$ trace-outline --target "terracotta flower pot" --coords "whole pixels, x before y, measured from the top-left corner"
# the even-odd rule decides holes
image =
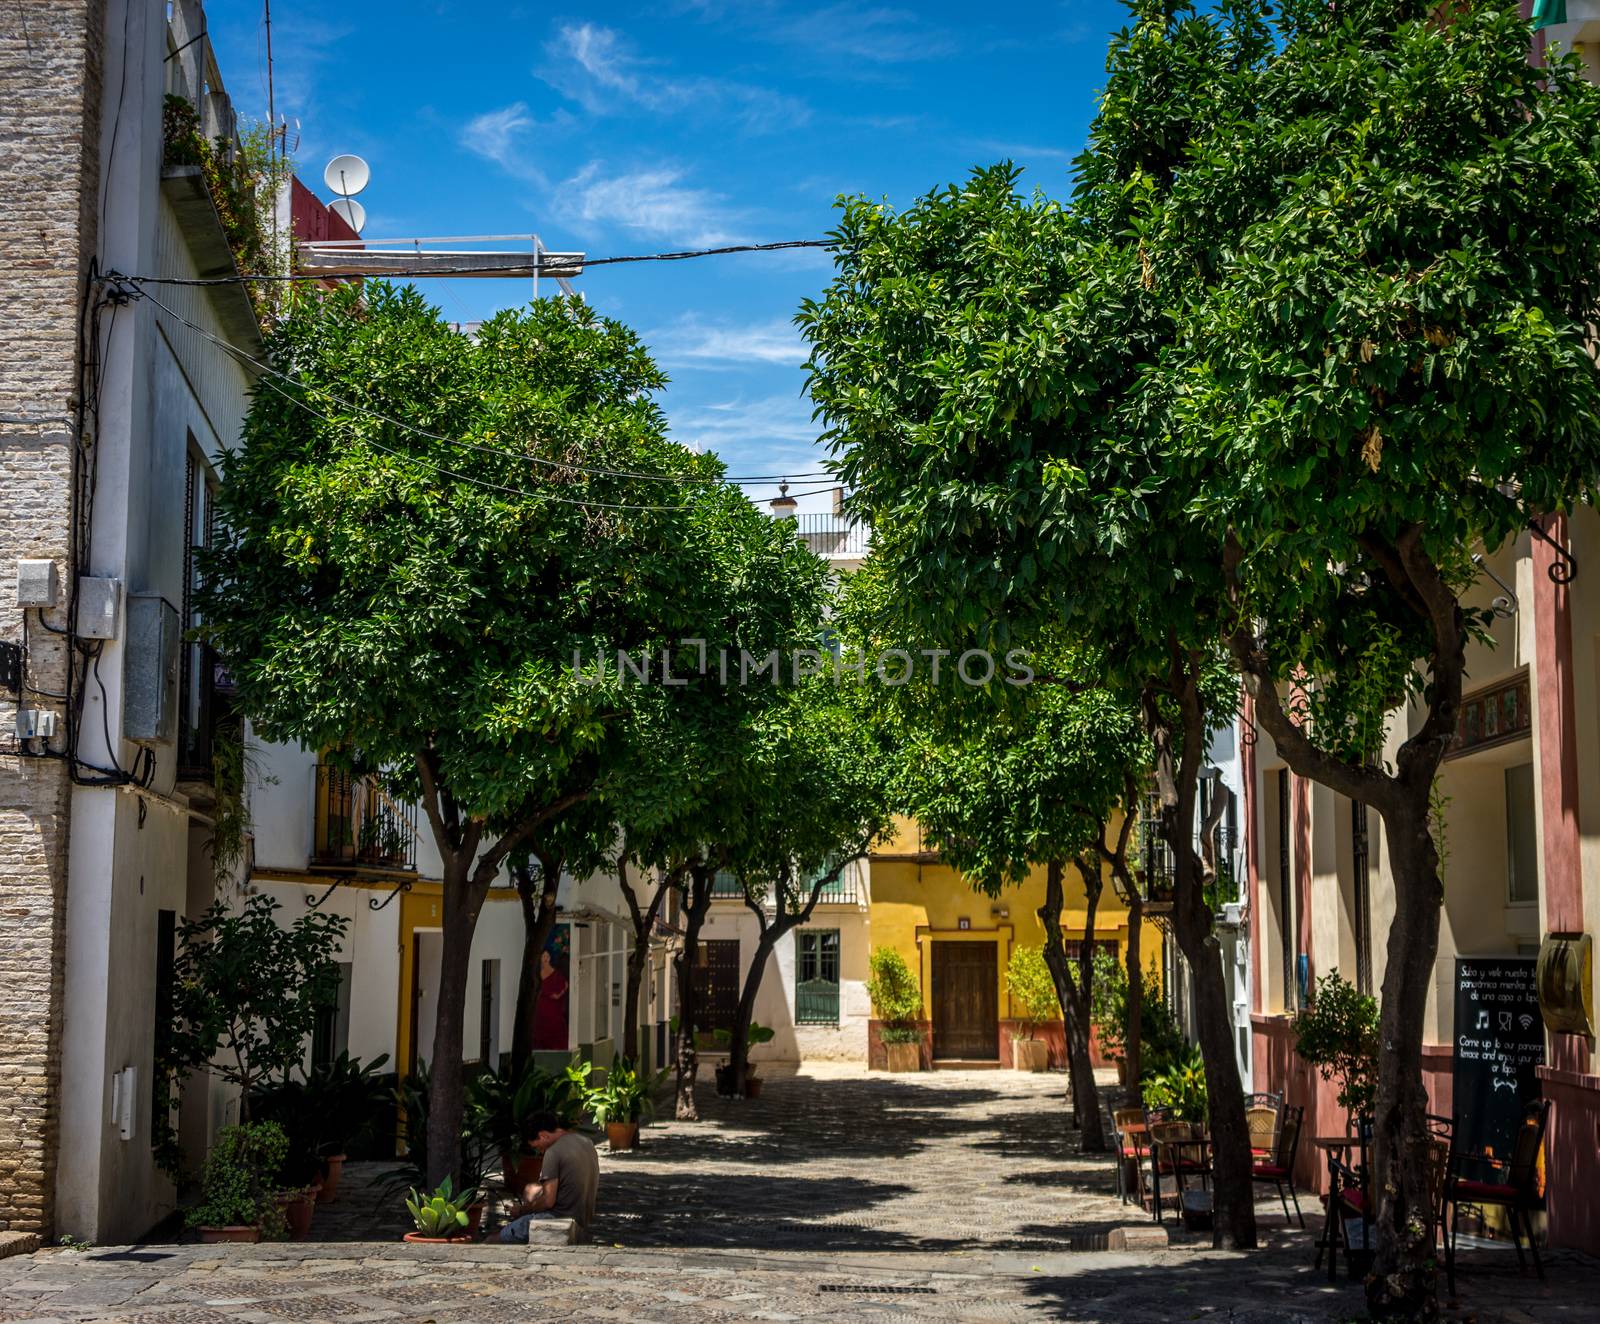
[[[260,1242],[260,1228],[255,1226],[229,1225],[231,1226],[209,1227],[203,1226],[198,1229],[199,1239],[204,1244],[237,1243],[253,1244]]]
[[[333,1203],[342,1177],[342,1170],[347,1157],[344,1153],[325,1157],[323,1161],[323,1171],[322,1186],[317,1197],[317,1203],[328,1204]]]
[[[1043,1040],[1029,1039],[1017,1039],[1012,1041],[1013,1063],[1016,1070],[1032,1072],[1042,1072],[1048,1068],[1048,1046]]]
[[[475,1234],[465,1229],[461,1233],[447,1237],[430,1237],[416,1231],[405,1233],[402,1241],[418,1244],[464,1244],[471,1243],[474,1239]]]
[[[750,1099],[759,1098],[761,1092],[762,1080],[754,1075],[747,1075],[745,1086],[745,1098]]]
[[[608,1122],[606,1128],[609,1145],[612,1151],[631,1150],[637,1147],[639,1125],[637,1121],[629,1122]]]
[[[277,1201],[286,1223],[289,1241],[305,1241],[309,1236],[316,1203],[320,1194],[320,1186],[314,1185],[304,1188],[280,1192]]]
[[[502,1173],[508,1189],[520,1194],[525,1187],[538,1181],[542,1170],[542,1154],[536,1150],[527,1150],[514,1157],[508,1154],[502,1153]]]
[[[886,1057],[886,1069],[890,1072],[916,1072],[920,1070],[920,1045],[914,1042],[909,1043],[888,1043],[884,1045]]]
[[[468,1207],[467,1211],[469,1220],[464,1232],[474,1239],[480,1234],[482,1222],[486,1207],[486,1201],[480,1200]]]
[[[1125,1086],[1129,1083],[1128,1076],[1128,1064],[1126,1058],[1117,1058],[1115,1062],[1117,1077],[1119,1085]]]

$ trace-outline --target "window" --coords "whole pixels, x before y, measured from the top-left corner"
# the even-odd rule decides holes
[[[213,690],[213,660],[209,649],[197,640],[182,643],[180,694],[179,764],[183,774],[203,778],[210,776]],[[214,482],[208,466],[198,452],[191,436],[185,471],[183,571],[181,625],[186,636],[201,624],[194,600],[200,577],[200,558],[195,554],[209,549],[212,543]]]
[[[177,922],[175,910],[162,909],[157,912],[155,966],[154,1059],[157,1064],[164,1058],[171,1033]],[[160,1105],[164,1086],[158,1068],[151,1071],[153,1115]]]
[[[796,932],[796,1024],[837,1024],[839,1019],[840,932],[836,930],[805,930]]]
[[[479,1061],[488,1069],[499,1070],[499,1000],[500,960],[494,959],[481,962],[479,1049]]]
[[[1506,809],[1508,901],[1512,904],[1536,904],[1539,898],[1533,767],[1531,762],[1507,768],[1504,773]]]
[[[1354,897],[1354,936],[1357,990],[1363,994],[1371,995],[1373,978],[1371,952],[1370,880],[1369,859],[1368,811],[1365,803],[1352,800],[1351,804],[1352,816],[1352,850]]]
[[[348,1041],[353,965],[349,962],[338,962],[337,966],[339,979],[336,1001],[331,1005],[319,1009],[312,1033],[311,1064],[313,1069],[329,1065],[348,1048]]]

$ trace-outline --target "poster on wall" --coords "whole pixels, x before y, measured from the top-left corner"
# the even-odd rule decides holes
[[[535,1010],[532,1046],[535,1051],[560,1051],[569,1048],[569,985],[571,930],[568,923],[559,921],[553,928],[541,953],[541,981]]]
[[[1539,1011],[1533,958],[1503,957],[1499,958],[1457,958],[1456,967],[1454,1068],[1453,1072],[1457,1153],[1509,1159],[1525,1105],[1540,1096],[1540,1086],[1535,1069],[1544,1062],[1544,1027]]]

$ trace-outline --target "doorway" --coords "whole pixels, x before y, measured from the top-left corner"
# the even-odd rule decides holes
[[[990,942],[936,941],[932,942],[933,1057],[937,1059],[979,1061],[998,1060],[998,965],[996,944]]]

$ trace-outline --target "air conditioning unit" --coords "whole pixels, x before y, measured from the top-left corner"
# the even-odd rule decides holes
[[[126,601],[126,632],[124,648],[124,682],[123,735],[127,740],[146,745],[169,745],[177,739],[181,654],[179,612],[159,594],[128,594]]]

